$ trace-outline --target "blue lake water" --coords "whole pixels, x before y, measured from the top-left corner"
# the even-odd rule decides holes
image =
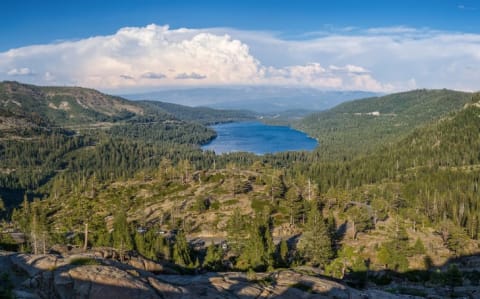
[[[304,133],[285,126],[276,126],[268,125],[258,122],[253,121],[251,122],[238,122],[215,125],[211,127],[217,132],[217,137],[211,142],[203,146],[202,149],[207,150],[212,150],[217,154],[232,152],[251,152],[260,155],[270,153],[289,151],[298,151],[303,150],[312,151],[317,145],[317,141]]]

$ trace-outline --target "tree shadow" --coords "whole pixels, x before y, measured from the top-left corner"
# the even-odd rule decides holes
[[[25,290],[29,290],[44,298],[193,298],[280,298],[289,297],[308,298],[320,294],[349,294],[357,292],[336,282],[322,278],[316,278],[301,280],[303,275],[289,270],[284,270],[271,273],[259,273],[252,277],[240,272],[209,272],[198,275],[180,275],[154,274],[139,268],[117,262],[98,259],[85,260],[81,262],[71,262],[47,269],[41,266],[41,260],[46,256],[34,256],[24,255],[23,264],[25,268],[30,267],[29,271],[23,269],[30,278],[22,284]],[[22,262],[22,255],[15,254],[16,258]],[[53,258],[60,258],[53,255],[49,256]]]
[[[428,262],[429,256],[425,256],[428,267],[424,270],[414,269],[401,272],[387,269],[374,271],[370,270],[366,271],[353,271],[346,274],[342,281],[349,286],[360,289],[373,287],[391,292],[397,294],[423,297],[436,296],[443,298],[480,298],[480,255],[476,254],[466,255],[451,258],[441,265],[434,265]]]
[[[342,280],[323,276],[300,268],[280,270],[269,273],[256,273],[253,277],[241,272],[206,272],[196,275],[153,273],[141,268],[115,261],[92,258],[93,263],[69,263],[51,269],[37,268],[36,274],[30,274],[30,278],[32,290],[48,298],[198,298],[372,298],[395,298],[404,295],[424,297],[433,296],[444,298],[462,297],[471,298],[480,298],[480,255],[467,255],[449,259],[444,265],[433,266],[426,270],[413,270],[402,272],[388,270],[348,272]],[[31,266],[35,268],[36,264],[32,262]]]
[[[348,229],[348,222],[346,221],[339,225],[335,232],[335,238],[336,242],[340,243],[345,237]]]

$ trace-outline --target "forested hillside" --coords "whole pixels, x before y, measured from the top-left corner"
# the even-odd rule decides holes
[[[333,110],[311,116],[302,123],[323,142],[315,152],[288,152],[258,156],[247,153],[236,153],[217,156],[211,152],[202,152],[198,146],[214,137],[216,133],[201,124],[210,122],[218,112],[208,111],[196,121],[189,109],[173,106],[168,111],[155,103],[141,103],[142,112],[121,120],[102,121],[100,125],[57,127],[51,117],[36,123],[30,115],[15,118],[22,124],[29,121],[42,130],[35,134],[14,136],[5,134],[0,144],[2,197],[9,207],[5,227],[24,233],[26,242],[17,245],[3,236],[0,244],[35,253],[54,244],[68,244],[84,248],[102,246],[115,247],[121,254],[133,250],[153,260],[173,262],[185,274],[201,270],[218,271],[271,271],[277,268],[294,268],[307,264],[323,275],[345,279],[357,288],[368,284],[387,285],[393,280],[443,287],[450,284],[460,285],[468,279],[471,285],[480,283],[478,273],[465,269],[443,267],[450,259],[479,253],[480,211],[478,183],[480,179],[480,95],[441,90],[420,90],[342,104]],[[10,118],[18,115],[7,109],[3,114]],[[406,292],[393,283],[396,292]]]
[[[16,115],[30,117],[34,117],[49,121],[57,126],[87,124],[107,121],[112,122],[129,118],[135,115],[144,115],[143,108],[133,102],[117,97],[106,95],[94,90],[90,89],[75,87],[41,87],[23,84],[16,82],[5,81],[0,83],[0,103],[2,108]]]
[[[22,194],[36,192],[37,188],[49,183],[52,178],[59,175],[71,181],[76,181],[78,177],[88,177],[95,175],[100,179],[126,177],[133,175],[136,171],[157,165],[162,158],[167,157],[175,161],[185,158],[199,159],[203,155],[197,147],[215,137],[215,132],[196,122],[181,120],[173,114],[184,115],[177,111],[189,111],[200,116],[217,115],[222,113],[211,108],[204,113],[192,112],[191,108],[176,106],[176,111],[167,111],[152,103],[139,103],[103,94],[95,90],[69,87],[40,87],[12,82],[1,82],[0,87],[0,153],[2,157],[0,161],[0,195],[9,207],[16,204],[23,198]],[[218,121],[235,121],[235,114]],[[42,192],[49,192],[44,187]],[[238,116],[242,119],[247,116]]]
[[[313,114],[294,125],[317,139],[321,145],[320,149],[327,158],[342,158],[346,156],[351,157],[359,153],[367,153],[379,148],[379,146],[396,141],[412,132],[414,128],[419,127],[460,109],[471,100],[471,94],[447,90],[416,90],[379,97],[369,98],[345,103],[326,111]]]
[[[139,103],[144,106],[153,109],[160,109],[172,115],[178,119],[185,121],[196,122],[208,125],[219,123],[254,119],[255,115],[253,112],[244,110],[221,110],[204,107],[191,107],[175,104],[156,101],[140,101]]]

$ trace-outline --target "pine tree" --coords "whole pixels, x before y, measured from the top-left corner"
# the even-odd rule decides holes
[[[288,209],[290,221],[290,224],[296,224],[297,219],[301,216],[302,210],[302,199],[300,191],[296,186],[291,186],[288,190],[285,195],[285,198]]]
[[[420,238],[417,238],[417,239],[412,248],[412,254],[416,254],[418,255],[425,254],[426,252],[425,246]]]
[[[353,239],[355,240],[358,232],[364,232],[368,230],[373,228],[374,225],[372,217],[370,211],[366,207],[360,206],[355,205],[347,211],[348,214],[351,221],[353,225]]]
[[[265,250],[263,238],[258,223],[257,217],[248,227],[248,238],[245,242],[245,244],[242,249],[236,265],[239,269],[244,270],[252,269],[255,270],[263,270],[265,263]]]
[[[192,266],[192,262],[190,248],[183,230],[179,230],[176,236],[174,245],[173,250],[173,261],[177,264],[184,267]]]
[[[342,279],[348,274],[353,272],[359,274],[368,270],[364,260],[360,252],[359,252],[354,248],[350,246],[344,245],[338,252],[336,258],[326,267],[325,272],[326,274],[336,278]]]
[[[137,252],[144,256],[145,256],[149,255],[147,254],[148,250],[147,251],[147,246],[144,234],[140,233],[137,231],[135,234],[134,238],[135,248]]]
[[[229,246],[234,254],[240,254],[241,250],[245,243],[246,238],[248,237],[247,233],[247,227],[246,222],[244,218],[241,214],[239,209],[235,209],[232,215],[227,223],[227,239]]]
[[[80,218],[84,225],[84,240],[83,250],[87,250],[88,245],[89,223],[91,222],[92,218],[92,212],[93,206],[90,198],[88,198],[85,196],[81,196],[78,200],[80,205]],[[94,195],[93,186],[92,189],[92,194],[90,195]]]
[[[39,199],[35,199],[31,206],[31,210],[30,219],[29,223],[30,223],[29,230],[32,247],[34,254],[39,254],[41,250],[46,255],[47,244],[47,240],[49,235],[46,217],[46,213],[41,208]]]
[[[31,218],[31,207],[26,195],[25,196],[20,209],[15,209],[12,214],[12,219],[17,225],[19,229],[23,232],[26,237],[27,235],[26,242],[22,246],[22,251],[28,251],[28,248],[31,243],[27,241],[31,239],[27,237],[30,236]]]
[[[270,179],[269,177],[268,182],[267,189],[268,187],[270,197],[272,202],[276,199],[283,198],[286,192],[286,186],[284,182],[284,176],[282,172],[274,169],[270,175]]]
[[[392,227],[389,228],[389,233],[390,239],[382,244],[379,248],[377,253],[377,257],[380,263],[384,265],[386,268],[397,271],[403,271],[407,270],[409,265],[407,257],[411,251],[409,247],[409,238],[404,226],[397,217]]]
[[[300,250],[307,262],[315,266],[319,266],[324,267],[332,256],[333,256],[332,243],[326,224],[320,212],[315,204],[313,204],[308,214],[307,222],[306,224],[298,246]]]
[[[193,168],[189,160],[185,159],[183,159],[177,164],[178,170],[181,174],[182,183],[184,184],[188,184],[190,182],[191,176],[192,171],[193,173]]]
[[[131,237],[130,228],[127,222],[127,216],[125,210],[121,208],[117,213],[114,218],[114,222],[113,227],[114,230],[112,235],[114,247],[120,251],[122,261],[124,256],[125,251],[133,249],[133,243]]]
[[[220,248],[212,242],[212,243],[207,249],[205,258],[203,263],[203,267],[213,271],[216,271],[220,269],[221,265],[222,253]]]
[[[276,257],[277,257],[276,261],[277,267],[287,267],[289,266],[288,255],[289,251],[287,241],[284,239],[282,239],[278,247],[278,249]]]
[[[270,211],[268,207],[266,207],[262,216],[259,226],[260,233],[263,235],[264,251],[263,261],[268,271],[273,271],[274,265],[275,245],[273,241],[272,230],[272,220],[270,215]]]
[[[462,253],[463,249],[463,245],[468,238],[468,237],[463,228],[457,226],[450,221],[444,221],[441,225],[441,232],[443,241],[445,246],[457,256]]]

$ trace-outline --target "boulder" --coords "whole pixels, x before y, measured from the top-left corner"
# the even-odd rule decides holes
[[[141,270],[145,270],[145,266],[143,260],[139,258],[133,258],[129,260],[128,261],[128,265],[132,266],[133,267]]]
[[[149,283],[157,292],[159,294],[164,298],[182,298],[182,295],[186,292],[184,288],[174,286],[170,284],[160,281],[159,280],[149,276],[148,281]]]
[[[276,281],[274,291],[277,296],[284,296],[287,298],[295,298],[299,294],[297,290],[304,294],[309,292],[313,295],[320,295],[329,298],[343,298],[347,299],[360,298],[364,298],[364,293],[331,280],[299,273],[290,270],[278,271],[272,278]],[[319,297],[317,296],[312,296],[311,298]]]
[[[54,277],[53,286],[51,291],[56,294],[61,298],[71,298],[71,293],[73,289],[74,285],[74,281],[73,281],[68,273],[68,272],[59,271],[55,271]],[[42,287],[45,288],[49,288],[46,286]]]
[[[92,299],[103,298],[107,297],[112,298],[124,299],[131,298],[158,298],[158,296],[152,288],[145,281],[138,277],[133,276],[126,272],[117,268],[109,266],[88,265],[76,267],[55,273],[54,284],[55,291],[60,298],[88,298]]]
[[[162,263],[153,261],[139,256],[137,257],[130,257],[130,258],[126,263],[131,266],[137,269],[154,273],[159,274],[157,273],[170,274],[180,274],[175,270],[173,268],[174,265],[170,265],[169,263],[163,262]]]
[[[114,250],[103,249],[94,254],[90,252],[73,255],[63,258],[56,255],[40,255],[14,254],[3,257],[29,274],[30,278],[17,285],[22,289],[16,289],[14,294],[20,298],[87,298],[91,299],[102,298],[171,298],[175,299],[202,298],[282,298],[289,299],[308,298],[381,299],[416,298],[409,295],[393,294],[374,288],[358,290],[336,281],[322,277],[308,268],[301,268],[294,270],[283,270],[270,273],[257,273],[254,280],[248,279],[246,273],[232,272],[217,273],[213,272],[197,275],[168,275],[164,273],[175,273],[167,262],[158,263],[140,256],[128,255],[123,264],[114,258],[116,254]],[[456,295],[479,297],[475,286],[464,286],[451,289],[440,287],[430,289],[423,286],[417,286],[432,298],[436,295],[445,297],[453,291]],[[69,262],[79,258],[96,258],[96,264],[72,263]],[[157,275],[152,273],[163,273]]]
[[[178,271],[174,270],[173,267],[174,265],[164,262],[155,262],[151,260],[147,259],[143,259],[145,270],[154,273],[175,274],[179,274]]]
[[[94,255],[97,257],[105,259],[116,259],[118,256],[117,252],[112,248],[106,247],[100,247],[94,249]]]
[[[27,273],[28,275],[32,277],[44,271],[50,271],[67,264],[65,260],[55,255],[47,254],[49,255],[42,255],[20,254],[10,255],[11,262],[16,266]]]

